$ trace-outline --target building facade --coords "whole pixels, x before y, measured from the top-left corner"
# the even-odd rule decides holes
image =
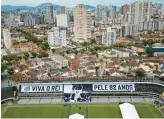
[[[90,28],[91,22],[91,16],[90,11],[87,11],[86,7],[85,9],[83,4],[79,4],[76,8],[75,7],[73,11],[74,13],[74,37],[77,42],[78,39],[82,39],[87,40],[87,39],[91,34]]]
[[[46,7],[46,22],[49,23],[53,23],[54,21],[54,11],[53,6],[49,5]]]
[[[19,43],[21,44],[12,45],[11,48],[11,53],[14,54],[18,54],[26,52],[37,52],[39,49],[37,45],[33,43]]]
[[[60,10],[60,14],[67,14],[67,7],[63,6],[61,6]]]
[[[11,40],[11,36],[10,31],[9,29],[3,29],[3,32],[4,44],[7,49],[10,49],[12,44]]]
[[[161,14],[162,18],[164,18],[164,2],[162,5]]]
[[[116,32],[115,31],[110,28],[112,27],[108,27],[102,34],[102,44],[104,45],[108,45],[106,46],[111,45],[116,43]]]
[[[149,21],[151,20],[152,10],[152,3],[147,1],[135,1],[134,3],[130,4],[129,9],[129,23],[134,24],[139,24],[137,23],[145,21]]]
[[[66,36],[66,29],[64,28],[59,27],[55,27],[51,29],[48,33],[48,44],[51,46],[66,46],[67,45]]]
[[[57,20],[57,27],[68,27],[67,15],[65,14],[60,14],[56,16]]]

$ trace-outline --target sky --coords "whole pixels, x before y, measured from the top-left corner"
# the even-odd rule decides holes
[[[106,5],[113,5],[120,6],[124,4],[128,4],[133,2],[135,0],[1,0],[1,5],[11,5],[15,6],[19,5],[28,6],[37,6],[41,4],[46,2],[50,2],[54,4],[70,7],[74,7],[78,4],[85,4],[95,6],[99,4]],[[150,2],[157,3],[164,3],[164,0],[149,0]]]

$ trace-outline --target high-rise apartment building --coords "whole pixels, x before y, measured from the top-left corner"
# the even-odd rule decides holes
[[[53,7],[54,6],[49,5],[46,7],[46,22],[49,23],[53,23],[54,21],[54,13],[52,12],[54,12]]]
[[[65,28],[59,27],[53,27],[48,33],[48,44],[51,46],[66,46],[67,45],[66,38],[66,32]]]
[[[135,24],[139,24],[137,23],[145,21],[150,21],[152,13],[152,3],[145,0],[143,1],[135,1],[134,3],[130,4],[129,9],[129,23]]]
[[[37,24],[43,24],[44,22],[44,16],[43,15],[31,14],[25,14],[23,19],[25,27],[26,26],[33,26]]]
[[[164,2],[162,5],[161,14],[162,12],[162,16],[164,19]]]
[[[106,46],[111,45],[116,43],[116,32],[115,31],[110,28],[112,27],[108,27],[104,32],[103,30],[102,37],[102,44],[104,45],[108,45]]]
[[[129,8],[130,7],[126,4],[125,6],[124,4],[123,11],[124,9],[124,14],[128,14]]]
[[[3,32],[4,44],[7,49],[10,49],[12,44],[11,40],[11,36],[10,31],[9,29],[3,29]]]
[[[68,23],[67,19],[68,19],[66,14],[58,14],[60,15],[56,15],[57,21],[57,26],[60,27],[68,27]]]
[[[97,20],[101,20],[102,18],[102,14],[103,6],[101,5],[97,5],[95,12],[95,16]]]
[[[120,13],[124,15],[125,13],[125,15],[128,14],[129,8],[129,7],[126,3],[123,7],[122,5],[121,8]]]
[[[67,14],[67,7],[63,6],[61,6],[60,10],[60,14]]]
[[[87,37],[88,39],[91,35],[90,24],[91,26],[91,15],[90,11],[87,11],[86,7],[85,9],[83,4],[79,4],[76,8],[75,7],[73,11],[74,13],[74,37],[77,42],[78,39],[82,39],[87,40]]]
[[[26,14],[24,18],[24,25],[27,26],[32,26],[36,24],[36,21],[34,17],[30,14]]]

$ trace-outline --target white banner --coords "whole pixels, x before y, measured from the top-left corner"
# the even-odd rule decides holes
[[[63,91],[63,85],[59,84],[22,84],[21,87],[21,92],[59,92]]]
[[[81,91],[83,93],[91,92],[92,90],[92,84],[67,84],[65,85],[64,86],[64,93],[73,93]]]
[[[112,83],[109,83],[105,84],[93,84],[92,86],[92,90],[95,91],[135,91],[135,84],[127,83],[114,84]]]

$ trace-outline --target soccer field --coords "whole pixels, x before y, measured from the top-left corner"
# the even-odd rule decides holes
[[[119,104],[88,104],[90,105],[84,104],[73,104],[71,105],[66,105],[68,106],[60,105],[10,105],[1,107],[2,111],[1,109],[2,118],[68,118],[68,116],[72,114],[77,113],[81,114],[88,118],[122,118],[119,106]],[[152,105],[148,104],[135,104],[136,109],[141,119],[142,118],[162,118],[162,116],[156,107]]]

